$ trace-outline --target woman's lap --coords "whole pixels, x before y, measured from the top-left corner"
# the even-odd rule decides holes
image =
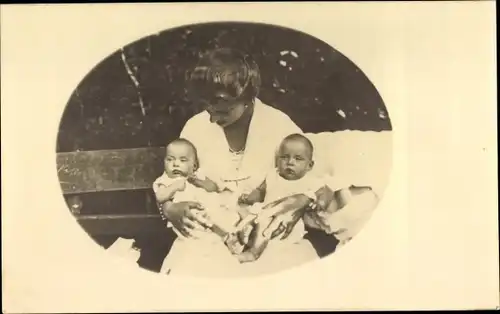
[[[200,241],[190,239],[186,240],[177,239],[174,243],[169,253],[166,257],[163,264],[161,273],[169,270],[174,274],[205,276],[213,277],[214,276],[220,276],[237,265],[238,261],[234,258],[222,242],[217,243]]]
[[[278,244],[273,247],[269,247],[262,255],[259,260],[251,263],[241,264],[241,276],[248,276],[263,275],[273,273],[290,269],[304,264],[310,262],[319,258],[318,254],[310,242],[303,238],[301,241],[294,243],[288,243]]]
[[[269,274],[289,269],[320,258],[309,240],[304,239],[296,243],[286,243],[273,245],[267,249],[257,261],[248,263],[240,264],[235,256],[231,255],[226,247],[216,246],[209,248],[200,243],[200,251],[196,252],[194,245],[189,248],[180,242],[174,243],[170,252],[165,259],[161,273],[169,272],[174,275],[183,275],[209,277],[243,277]]]

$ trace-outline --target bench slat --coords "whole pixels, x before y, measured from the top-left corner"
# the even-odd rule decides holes
[[[89,233],[95,235],[130,235],[154,233],[164,232],[166,227],[165,223],[161,218],[159,214],[152,214],[132,215],[86,215],[76,216],[78,223]]]
[[[57,167],[60,184],[64,194],[73,194],[93,192],[147,189],[151,188],[152,182],[162,173],[164,151],[164,147],[150,147],[144,148],[72,152],[60,153],[57,154]]]

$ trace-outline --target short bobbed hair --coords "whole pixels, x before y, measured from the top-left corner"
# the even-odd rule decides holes
[[[260,71],[258,66],[251,56],[232,48],[220,48],[211,51],[203,55],[195,67],[187,73],[188,92],[190,97],[209,101],[215,97],[218,93],[222,92],[228,95],[231,100],[241,100],[247,102],[253,102],[258,95],[261,83]]]

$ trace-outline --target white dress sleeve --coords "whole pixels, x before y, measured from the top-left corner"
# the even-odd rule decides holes
[[[334,192],[342,189],[351,187],[352,186],[352,182],[344,176],[342,175],[328,175],[326,176],[325,177],[325,182],[328,187]]]
[[[292,134],[304,134],[302,130],[294,123],[292,119],[285,114],[283,114],[280,118],[273,122],[273,130],[275,130],[277,138],[275,150],[275,154],[277,153],[280,145],[283,139],[288,136]],[[273,160],[272,166],[275,167],[275,161]]]
[[[192,142],[197,142],[198,134],[196,124],[196,120],[197,116],[194,116],[186,122],[180,134],[180,138],[183,138]]]
[[[215,182],[220,188],[223,183],[220,177],[219,171],[219,167],[216,166],[218,162],[213,158],[221,154],[219,152],[214,154],[214,150],[218,151],[220,145],[214,145],[214,143],[219,143],[221,140],[220,136],[222,132],[216,132],[213,125],[209,121],[209,117],[203,112],[189,119],[181,132],[180,137],[190,141],[196,148],[200,169],[196,172]]]
[[[250,147],[246,147],[252,149],[252,154],[258,154],[256,157],[252,156],[252,158],[261,158],[259,159],[268,164],[264,165],[264,171],[275,168],[275,156],[283,139],[287,136],[296,133],[303,134],[303,132],[299,126],[285,113],[275,108],[264,104],[259,100],[257,110],[254,111],[254,115],[249,133],[249,139],[253,145]]]
[[[189,141],[193,144],[197,151],[197,155],[199,164],[201,167],[204,163],[204,151],[205,149],[203,145],[205,141],[201,135],[205,133],[203,129],[203,125],[201,125],[201,121],[198,116],[194,116],[186,122],[181,132],[179,137],[185,139]]]
[[[353,196],[347,205],[341,209],[333,213],[320,213],[321,221],[328,227],[326,232],[335,234],[336,238],[341,241],[348,240],[357,234],[371,216],[373,210],[378,202],[378,198],[372,191]]]
[[[172,180],[164,173],[154,181],[152,187],[155,194],[156,194],[160,185],[164,185],[167,186],[171,184],[172,182]]]
[[[298,133],[299,134],[303,134],[303,132],[301,128],[287,115],[283,113],[282,118],[280,122],[280,129],[281,129],[286,132],[285,136],[292,134]]]
[[[201,180],[206,180],[208,178],[204,170],[200,167],[195,173],[196,177]]]
[[[303,193],[313,199],[316,199],[316,192],[325,186],[326,184],[324,177],[320,177],[312,176],[306,181],[306,185]]]

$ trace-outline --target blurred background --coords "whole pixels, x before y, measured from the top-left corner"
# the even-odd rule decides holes
[[[186,120],[202,109],[187,98],[184,79],[186,70],[193,66],[200,53],[218,47],[230,47],[239,49],[253,56],[260,66],[262,78],[262,86],[259,98],[265,103],[285,111],[305,132],[316,132],[352,129],[378,131],[392,129],[384,103],[369,79],[346,57],[322,41],[297,31],[269,25],[245,23],[211,23],[172,29],[141,39],[124,47],[101,62],[79,84],[69,100],[61,121],[57,145],[57,152],[161,146],[177,137]]]
[[[382,99],[370,81],[356,65],[329,45],[309,35],[289,29],[270,25],[249,23],[207,23],[188,26],[167,30],[141,39],[121,48],[94,67],[75,89],[62,116],[57,142],[57,153],[66,152],[164,146],[178,136],[186,121],[201,110],[200,105],[188,99],[185,84],[185,72],[195,64],[200,54],[217,47],[229,47],[239,49],[253,56],[261,69],[262,85],[259,97],[264,103],[280,109],[288,115],[306,132],[316,132],[347,130],[384,131],[392,129],[389,117]],[[145,195],[153,191],[92,192],[81,196],[84,204],[82,214],[144,213]],[[101,245],[106,246],[113,242],[113,237],[94,237]],[[152,243],[151,239],[142,239],[143,244]],[[162,164],[158,163],[158,175]]]

